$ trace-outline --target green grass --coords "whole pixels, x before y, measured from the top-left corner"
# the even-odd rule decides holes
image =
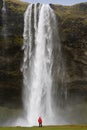
[[[7,9],[12,11],[16,13],[23,14],[24,14],[25,11],[28,5],[28,3],[27,2],[23,2],[20,0],[6,0],[6,7]]]
[[[87,130],[87,126],[79,126],[81,125],[76,126],[70,125],[72,126],[50,126],[36,127],[0,127],[0,130]]]

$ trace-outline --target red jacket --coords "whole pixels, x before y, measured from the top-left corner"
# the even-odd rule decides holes
[[[42,118],[40,116],[38,119],[38,123],[42,123]]]

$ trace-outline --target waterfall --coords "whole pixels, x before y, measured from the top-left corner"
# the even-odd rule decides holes
[[[2,34],[4,38],[4,42],[6,43],[7,41],[7,37],[8,33],[7,28],[7,13],[6,9],[5,0],[3,0],[2,15],[2,22],[3,26],[2,30]]]
[[[53,85],[53,77],[54,79],[53,72],[53,68],[55,65],[55,58],[54,56],[56,51],[57,56],[58,55],[56,60],[58,60],[59,58],[58,64],[57,62],[59,68],[58,70],[58,74],[60,74],[61,62],[61,47],[59,38],[58,33],[58,27],[56,17],[53,11],[49,5],[47,4],[33,4],[29,5],[25,13],[24,22],[24,33],[23,35],[24,39],[24,43],[23,47],[24,51],[24,57],[22,69],[24,78],[23,80],[24,84],[23,93],[23,100],[24,104],[25,116],[27,119],[29,125],[38,125],[37,122],[38,117],[41,116],[43,119],[43,123],[47,125],[51,124],[55,124],[55,120],[53,119],[57,118],[57,116],[54,111],[55,110],[54,107],[53,100],[52,91],[54,86]]]
[[[1,34],[3,38],[2,51],[1,49],[3,57],[5,58],[6,68],[7,72],[10,68],[10,63],[9,65],[10,60],[9,55],[9,39],[8,35],[9,37],[9,32],[10,32],[8,28],[8,25],[7,12],[5,0],[3,0],[2,13],[2,29]]]
[[[2,11],[5,12],[6,12],[6,9],[5,0],[3,0],[3,4]]]

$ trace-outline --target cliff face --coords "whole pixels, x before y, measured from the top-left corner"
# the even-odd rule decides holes
[[[59,28],[59,33],[62,46],[62,50],[66,71],[66,78],[64,82],[66,85],[69,93],[71,93],[75,92],[83,95],[86,94],[87,90],[87,39],[87,35],[86,37],[87,31],[87,3],[82,3],[77,5],[71,6],[51,5],[51,6],[54,10],[58,18]],[[2,9],[2,1],[0,1],[0,92],[1,90],[0,97],[0,104],[3,105],[10,102],[12,105],[17,103],[20,105],[21,98],[22,82],[22,74],[20,70],[20,68],[22,61],[23,56],[23,52],[21,49],[23,43],[23,39],[22,34],[23,36],[24,18],[24,13],[29,3],[25,3],[18,0],[6,0],[7,18],[7,37],[5,40],[2,32],[3,26],[3,21],[1,7]],[[58,82],[57,75],[55,75],[55,80],[56,84]]]
[[[3,15],[1,10],[2,6],[2,1],[0,1],[1,2],[0,5],[0,92],[1,90],[0,97],[0,102],[2,105],[12,103],[10,104],[15,104],[20,105],[21,98],[22,82],[22,74],[20,70],[22,61],[23,53],[21,47],[22,49],[23,40],[23,36],[22,38],[23,33],[24,19],[24,13],[28,4],[27,3],[23,3],[18,0],[6,0],[6,12],[5,17],[7,18],[3,18]],[[3,31],[3,27],[4,27],[3,23],[6,23],[6,28],[7,36],[4,36]]]
[[[87,3],[82,3],[72,6],[67,6],[55,5],[51,5],[51,6],[54,10],[58,17],[59,23],[60,38],[62,46],[62,51],[65,64],[66,71],[66,75],[65,79],[64,84],[66,84],[69,96],[70,95],[74,95],[72,94],[76,93],[76,95],[80,95],[81,97],[86,99],[85,95],[87,94],[87,59],[87,35],[86,37],[87,31]]]

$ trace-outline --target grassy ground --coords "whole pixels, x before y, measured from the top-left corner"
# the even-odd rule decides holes
[[[87,130],[87,126],[79,126],[81,125],[77,126],[72,126],[74,125],[70,126],[50,126],[36,127],[25,127],[27,128],[23,127],[0,127],[0,130]]]

